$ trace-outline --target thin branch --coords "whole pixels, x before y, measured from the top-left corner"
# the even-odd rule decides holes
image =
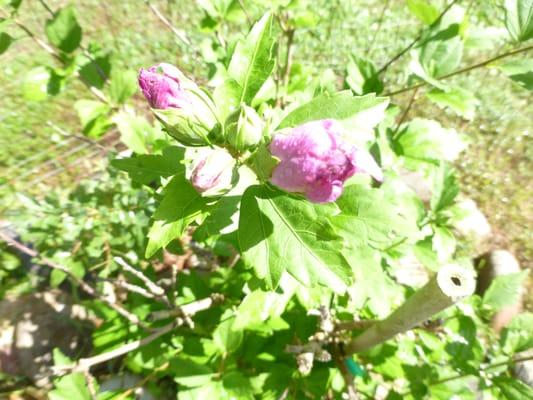
[[[406,119],[408,114],[411,109],[412,105],[413,105],[417,95],[419,88],[416,88],[413,92],[413,93],[406,108],[402,114],[400,120],[399,120],[393,133],[393,137],[395,137],[399,129],[402,124]]]
[[[528,361],[533,360],[533,355],[530,356],[514,358],[504,361],[495,363],[480,367],[480,371],[484,371],[506,365],[519,363]],[[439,384],[469,376],[473,374],[466,374],[459,374],[444,378],[434,382],[428,383],[428,386],[438,385]]]
[[[151,343],[162,336],[185,323],[184,319],[178,317],[176,320],[154,331],[150,335],[132,342],[127,343],[120,347],[110,351],[88,358],[83,358],[71,365],[65,365],[53,367],[54,372],[57,374],[75,372],[83,372],[88,371],[94,366],[111,360],[136,350]],[[191,313],[188,315],[193,315],[200,311],[206,310],[215,304],[210,297],[193,302],[187,305],[187,310]]]
[[[373,48],[373,46],[379,33],[381,30],[383,24],[384,16],[390,4],[390,0],[386,0],[386,1],[383,7],[378,20],[378,25],[370,42],[366,51],[367,58],[370,54]]]
[[[475,69],[480,68],[499,60],[508,57],[518,54],[533,50],[533,45],[532,45],[507,52],[493,57],[484,61],[463,68],[442,76],[434,79],[441,80],[449,78],[453,76],[468,72]],[[421,82],[421,83],[397,90],[384,94],[384,96],[393,96],[402,93],[417,89],[426,85],[427,85],[427,82]]]
[[[416,38],[403,49],[389,60],[377,73],[379,75],[384,72],[395,62],[399,59],[405,54],[421,40],[423,36],[425,30],[423,29]],[[430,26],[430,28],[434,27],[441,21],[444,16],[451,8],[455,4],[460,0],[453,0],[441,13],[438,17]]]
[[[213,293],[210,297],[190,303],[182,305],[170,310],[155,311],[149,314],[147,318],[150,321],[156,321],[164,319],[179,317],[183,317],[190,316],[195,314],[199,311],[210,308],[214,305],[222,303],[224,300],[224,296],[217,293]]]
[[[186,45],[188,46],[192,45],[190,41],[184,33],[173,26],[171,22],[148,0],[144,0],[146,4],[161,22],[169,29],[173,32],[176,37]]]
[[[120,315],[127,319],[131,323],[139,326],[145,329],[149,329],[136,315],[131,313],[118,304],[113,302],[108,298],[99,294],[96,290],[74,274],[66,267],[41,256],[38,252],[13,239],[4,233],[0,231],[0,239],[2,240],[19,251],[30,256],[38,259],[43,264],[53,269],[58,270],[68,275],[84,292],[93,297],[98,299],[106,304]]]
[[[251,26],[253,22],[244,4],[243,0],[238,0],[239,5],[245,15],[248,25],[250,25]]]
[[[142,281],[153,295],[157,297],[165,296],[165,290],[159,286],[150,279],[140,271],[131,266],[127,263],[120,257],[114,257],[114,261],[122,267],[126,271],[130,273]]]

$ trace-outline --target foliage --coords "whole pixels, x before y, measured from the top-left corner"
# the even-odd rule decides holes
[[[16,224],[24,241],[31,243],[42,256],[66,266],[73,276],[93,283],[102,292],[106,282],[115,282],[126,276],[136,284],[143,284],[114,261],[114,256],[122,256],[158,283],[169,279],[165,256],[209,255],[207,262],[173,272],[178,276],[164,287],[171,308],[198,301],[218,292],[225,301],[190,317],[195,321],[126,354],[120,366],[155,382],[169,380],[178,398],[260,398],[340,396],[346,385],[334,361],[315,362],[309,371],[302,370],[286,346],[306,344],[318,328],[313,311],[325,305],[339,321],[382,319],[415,291],[417,284],[401,282],[398,276],[408,258],[417,259],[430,276],[446,263],[466,264],[457,251],[453,210],[460,191],[452,164],[467,146],[464,135],[434,119],[408,118],[408,109],[397,119],[395,99],[382,74],[370,58],[354,54],[343,73],[345,91],[319,76],[310,76],[302,85],[290,53],[294,33],[319,21],[320,16],[297,2],[272,1],[267,8],[262,2],[199,1],[204,14],[203,27],[210,34],[207,47],[215,50],[210,59],[209,88],[203,95],[213,106],[218,123],[208,133],[209,146],[227,149],[239,163],[232,187],[216,196],[202,196],[191,182],[191,171],[201,151],[166,135],[168,127],[159,119],[149,120],[133,102],[135,75],[94,44],[83,47],[83,31],[73,5],[56,11],[45,24],[46,38],[58,61],[53,67],[45,63],[27,72],[23,90],[27,100],[41,101],[57,95],[78,79],[96,96],[73,103],[86,137],[99,138],[115,126],[130,153],[112,159],[110,173],[85,183],[68,195],[52,193],[40,201],[20,196],[26,214]],[[509,398],[527,398],[532,390],[508,375],[514,354],[531,347],[530,314],[518,316],[498,340],[488,324],[491,313],[513,302],[525,273],[498,278],[482,298],[475,296],[443,312],[443,331],[416,329],[355,356],[370,374],[354,377],[359,391],[372,399],[384,387],[390,398],[449,398],[452,394],[473,398],[472,387]],[[347,140],[371,151],[385,171],[385,183],[375,185],[367,176],[353,176],[335,204],[313,204],[298,194],[283,192],[267,181],[276,163],[268,154],[268,144],[273,134],[308,122],[328,118],[339,120],[348,134]],[[460,70],[466,49],[469,16],[461,7],[443,16],[429,1],[407,1],[408,8],[423,24],[419,42],[414,44],[405,73],[417,88],[428,86],[427,99],[467,120],[472,118],[479,100],[473,93],[448,83],[445,78]],[[83,304],[104,321],[93,333],[93,354],[101,354],[149,335],[97,299],[83,299]],[[226,129],[244,105],[254,109],[264,122],[260,140],[245,148],[232,148]],[[509,33],[508,56],[518,52],[511,42],[531,39],[531,1],[505,1],[504,24]],[[50,398],[90,399],[83,374],[75,372],[56,379]],[[159,300],[128,291],[121,304],[142,321],[167,306]],[[530,89],[531,63],[524,59],[495,66],[524,88]],[[424,199],[403,179],[401,170],[416,171],[431,190],[430,200]],[[3,282],[13,283],[23,267],[16,263],[0,276]],[[54,270],[48,278],[50,287],[65,285],[67,274]],[[222,28],[251,22],[246,36]],[[0,34],[0,52],[9,51],[11,35]],[[483,370],[504,359],[503,366],[490,376]],[[285,60],[277,54],[279,47],[286,50]],[[149,327],[157,329],[164,325],[155,320]],[[18,4],[10,2],[14,19]],[[11,266],[9,252],[1,255]],[[76,291],[76,279],[68,282]],[[347,332],[344,341],[357,333]]]

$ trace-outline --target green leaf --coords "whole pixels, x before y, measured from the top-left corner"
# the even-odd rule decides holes
[[[394,151],[398,154],[407,157],[418,160],[432,162],[438,162],[439,160],[454,161],[458,156],[466,147],[462,137],[453,128],[447,129],[442,127],[437,121],[416,118],[401,127],[399,133],[393,142]]]
[[[430,25],[435,22],[439,15],[439,11],[436,7],[429,3],[425,0],[407,0],[407,5],[410,12],[421,21],[426,24]]]
[[[11,44],[13,39],[12,38],[10,35],[4,32],[0,32],[0,55],[4,53],[9,47]]]
[[[199,364],[191,360],[183,358],[175,358],[170,360],[169,370],[173,373],[174,378],[177,383],[189,387],[196,387],[209,384],[211,380],[216,374],[208,366]]]
[[[435,171],[433,182],[432,196],[430,203],[431,210],[436,213],[447,207],[451,206],[454,203],[455,199],[459,193],[459,186],[453,169],[448,165],[442,162],[441,162],[438,170]]]
[[[517,41],[524,41],[533,38],[533,0],[505,0],[504,4],[505,16],[505,25],[511,37]]]
[[[216,328],[213,333],[213,341],[218,348],[223,354],[235,352],[241,345],[243,338],[243,334],[242,330],[234,330],[234,324],[236,319],[231,310],[228,310],[222,315],[220,324]]]
[[[169,146],[164,149],[162,155],[135,155],[131,157],[119,159],[115,159],[111,161],[111,165],[120,170],[127,172],[132,180],[139,182],[143,184],[148,184],[161,177],[168,177],[184,171],[184,166],[181,162],[184,157],[185,149],[177,146]]]
[[[533,313],[527,313],[517,314],[512,320],[502,331],[500,337],[500,343],[505,353],[510,355],[527,350],[533,347]]]
[[[515,82],[519,85],[526,89],[533,90],[533,59],[519,59],[498,65],[495,66]]]
[[[57,379],[54,382],[55,388],[47,394],[50,400],[91,400],[92,398],[87,385],[86,379],[82,373],[73,373]]]
[[[370,93],[380,94],[383,90],[383,84],[377,72],[375,65],[368,59],[355,56],[352,56],[346,68],[347,71],[346,82],[352,91],[358,95],[362,95]]]
[[[67,53],[70,53],[77,49],[81,42],[82,30],[76,18],[75,11],[71,5],[60,10],[54,14],[53,18],[46,22],[45,30],[48,40],[57,48]]]
[[[22,2],[22,0],[4,0],[2,3],[3,6],[4,4],[9,6],[14,10],[12,11],[17,11],[20,6]]]
[[[310,121],[325,119],[330,118],[340,121],[350,132],[360,128],[367,129],[371,129],[379,123],[385,116],[385,110],[388,106],[389,100],[383,97],[377,97],[373,94],[362,96],[353,96],[350,91],[342,91],[332,95],[325,93],[315,98],[309,102],[297,108],[288,114],[279,124],[278,129],[294,127]]]
[[[474,118],[476,108],[479,104],[479,101],[472,92],[462,88],[450,88],[446,90],[442,90],[437,88],[434,88],[426,94],[429,99],[438,105],[443,108],[448,107],[458,114],[466,119],[471,120]],[[533,84],[533,77],[532,82]]]
[[[108,116],[110,110],[109,106],[99,101],[87,100],[79,100],[74,103],[74,107],[77,112],[83,127],[83,133],[87,136],[96,138],[101,136],[106,133],[112,124]]]
[[[418,60],[428,75],[434,78],[441,77],[454,71],[459,66],[463,52],[463,43],[459,34],[459,25],[453,24],[445,30],[434,35],[424,42],[419,51],[419,55]]]
[[[418,233],[417,219],[415,215],[411,214],[394,193],[388,193],[383,189],[375,189],[360,185],[351,185],[346,187],[343,194],[337,201],[338,205],[342,212],[332,218],[332,224],[346,240],[348,246],[356,246],[369,245],[375,248],[384,248],[401,241]]]
[[[148,146],[154,137],[155,135],[155,131],[152,125],[143,117],[134,115],[125,111],[118,111],[112,118],[113,123],[115,123],[120,133],[121,142],[125,144],[130,149],[136,153],[141,154],[148,153]]]
[[[115,103],[119,104],[123,104],[132,96],[136,93],[137,89],[137,75],[135,71],[129,70],[121,70],[115,67],[113,67],[110,79],[109,93],[111,98]]]
[[[60,90],[62,82],[60,78],[51,68],[41,66],[32,69],[26,74],[23,85],[23,94],[25,99],[35,101],[40,101],[45,100],[48,96],[57,94]]]
[[[228,393],[228,399],[253,400],[257,397],[254,397],[254,389],[251,383],[250,379],[243,375],[241,372],[234,371],[224,374],[223,379],[223,384],[224,388]]]
[[[165,188],[163,198],[153,217],[154,222],[148,234],[149,239],[145,255],[147,257],[151,257],[156,251],[165,246],[173,240],[182,236],[188,226],[203,214],[208,200],[200,195],[193,187],[183,174],[179,174],[174,176]]]
[[[231,112],[236,111],[240,104],[239,101],[241,94],[241,88],[239,84],[233,79],[227,79],[223,84],[216,87],[213,93],[213,98],[218,110],[220,120],[224,121],[228,116]]]
[[[270,287],[276,287],[283,273],[287,271],[306,287],[318,283],[329,287],[336,292],[343,292],[351,279],[351,269],[341,252],[342,246],[327,220],[328,214],[333,212],[335,206],[313,205],[306,201],[295,198],[264,186],[252,186],[243,194],[238,232],[240,246],[245,258],[254,268],[258,276],[266,281]]]
[[[522,400],[529,399],[533,398],[533,388],[532,388],[519,380],[515,378],[504,376],[500,376],[493,379],[494,385],[498,388],[504,399],[509,400]]]
[[[291,292],[284,293],[282,294],[270,291],[266,292],[259,289],[246,295],[235,311],[236,318],[233,325],[234,329],[264,330],[265,327],[270,328],[268,323],[270,319],[280,317],[285,310],[286,305],[292,296]]]
[[[495,311],[497,311],[506,306],[516,304],[519,300],[523,283],[528,275],[528,271],[526,270],[520,272],[498,276],[492,282],[483,297],[483,304],[490,307]]]
[[[274,49],[275,41],[273,30],[273,17],[271,13],[266,13],[252,28],[252,29],[245,39],[239,42],[236,46],[228,68],[228,75],[236,81],[240,87],[240,92],[238,104],[244,102],[250,105],[255,95],[270,75],[275,65]]]

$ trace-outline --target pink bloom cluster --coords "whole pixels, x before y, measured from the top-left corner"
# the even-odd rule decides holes
[[[287,191],[304,193],[311,202],[322,203],[335,201],[342,193],[344,182],[356,173],[367,173],[379,181],[383,180],[382,171],[370,154],[344,141],[342,137],[342,127],[333,120],[328,119],[309,122],[294,128],[289,135],[279,133],[275,135],[270,145],[270,152],[281,160],[275,168],[271,179],[272,183]]]
[[[140,88],[152,108],[158,109],[177,108],[186,108],[190,103],[186,93],[181,86],[181,81],[182,73],[173,65],[165,63],[161,63],[146,69],[141,69],[138,78]]]

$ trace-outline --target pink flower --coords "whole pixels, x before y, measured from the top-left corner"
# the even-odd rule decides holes
[[[291,135],[275,134],[270,146],[270,152],[281,160],[276,167],[271,178],[272,183],[287,191],[304,193],[311,202],[321,203],[334,201],[341,195],[344,182],[356,173],[367,173],[379,181],[383,180],[382,171],[369,153],[359,149],[343,140],[341,126],[333,120],[320,120],[306,123],[293,129]]]
[[[192,171],[191,176],[191,181],[192,185],[197,192],[206,197],[215,196],[219,196],[231,189],[235,176],[235,159],[224,149],[217,148],[206,150],[204,154],[199,155]]]
[[[158,109],[177,108],[186,108],[190,103],[186,92],[182,87],[183,74],[173,65],[165,63],[161,63],[146,69],[141,69],[138,78],[139,85],[144,95],[152,108]]]

